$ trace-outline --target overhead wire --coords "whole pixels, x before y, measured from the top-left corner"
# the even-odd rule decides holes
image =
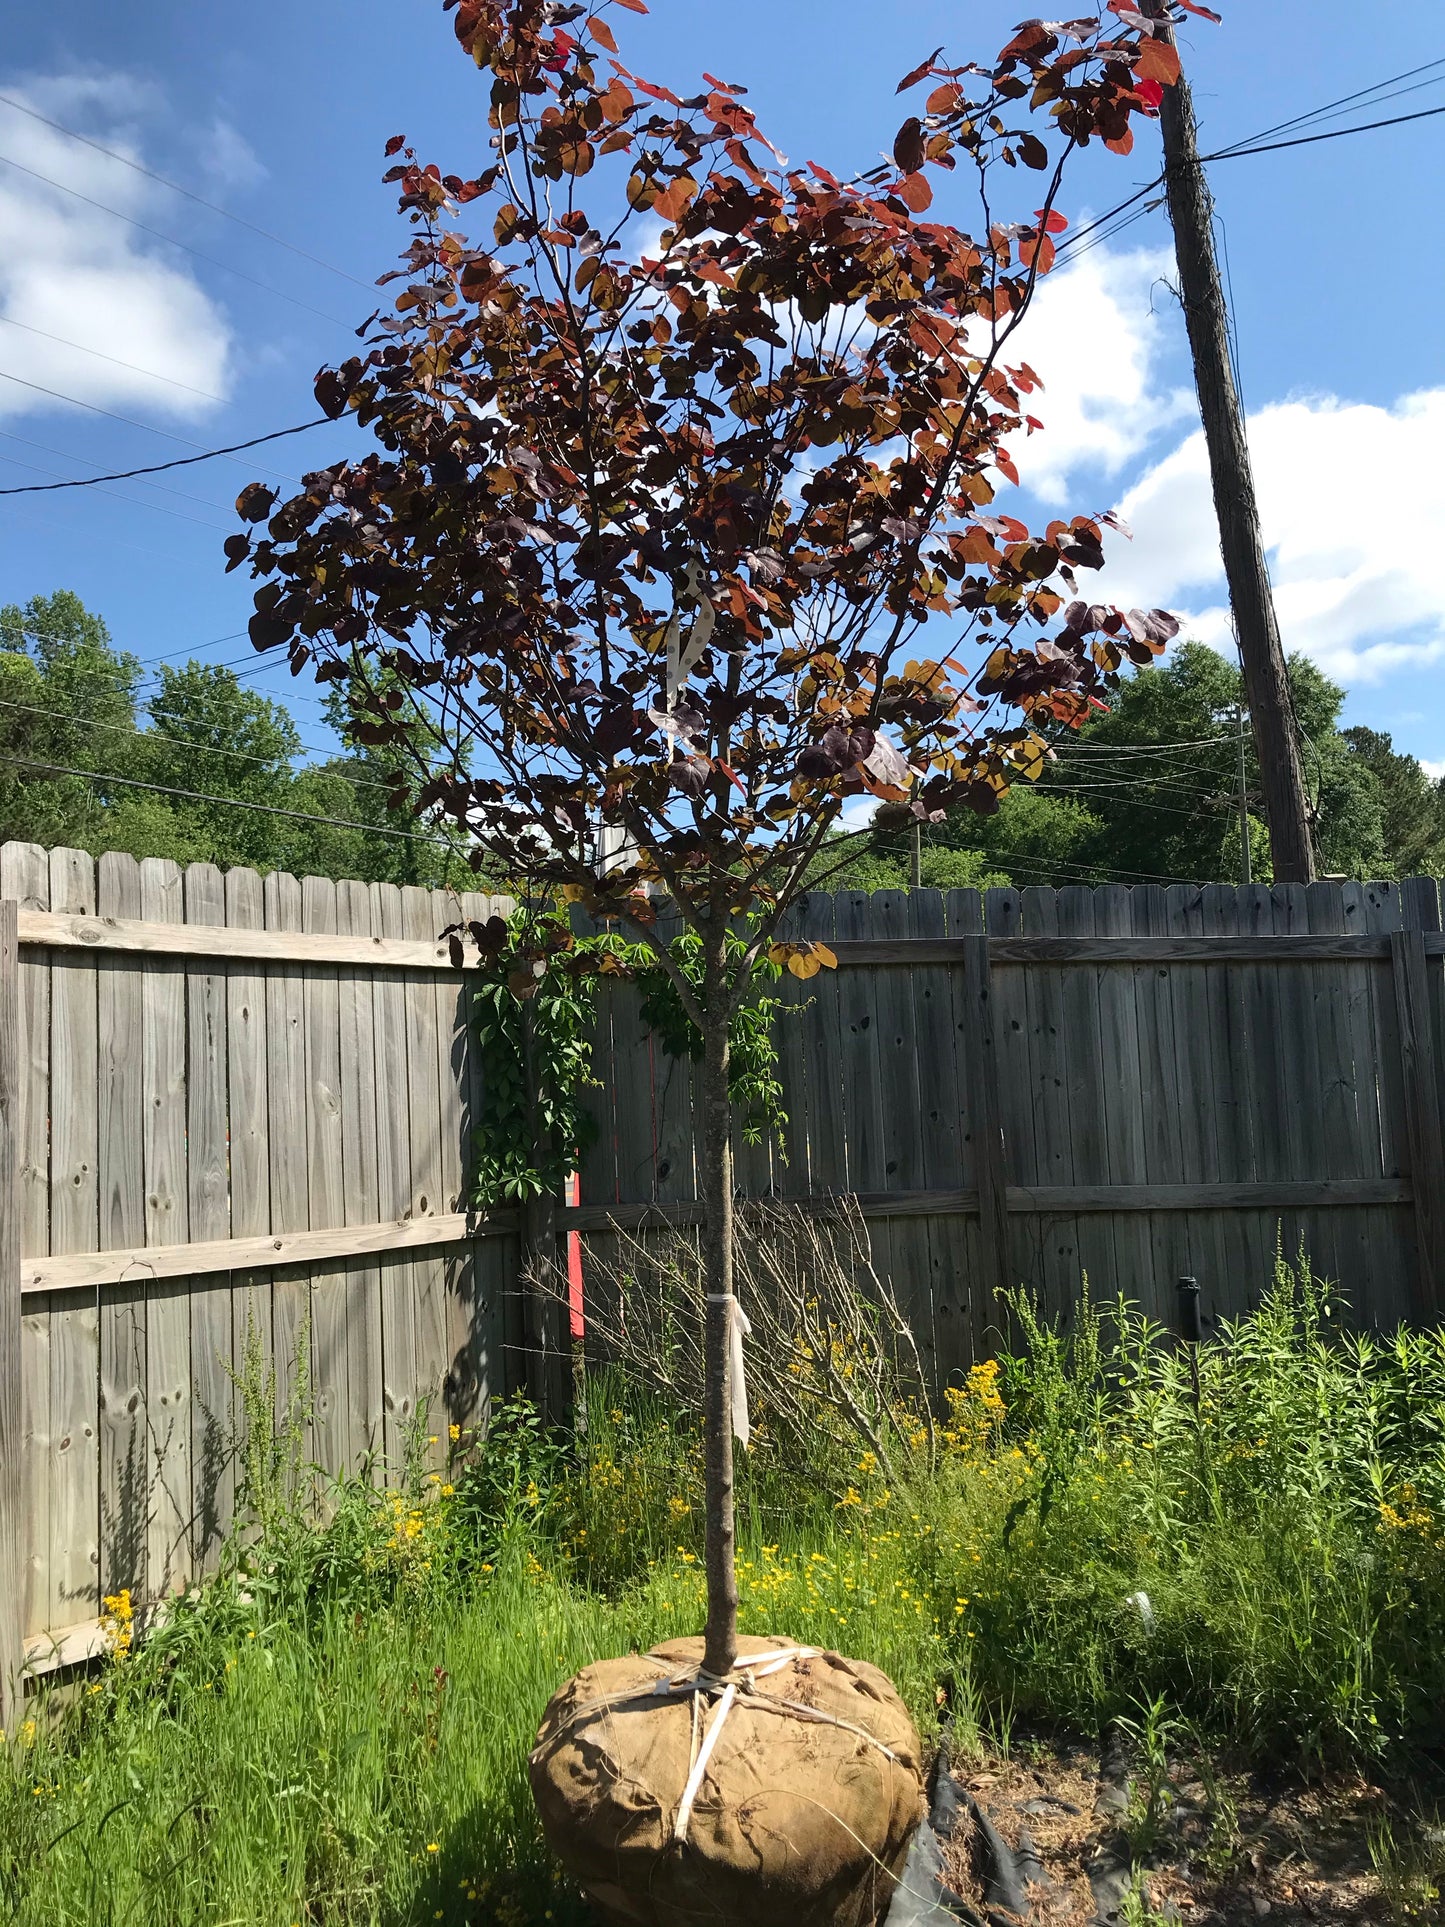
[[[225,405],[225,398],[170,376],[151,370],[91,347],[72,341],[8,315],[0,314],[0,323],[30,333],[76,352],[84,353],[147,379],[158,381],[219,405]]]
[[[107,723],[93,717],[79,718],[38,705],[0,698],[0,709],[19,711],[63,722],[80,723],[87,729],[98,729],[110,734],[128,735],[155,745],[178,745],[203,754],[221,756],[262,765],[274,769],[283,766],[292,777],[309,771],[337,777],[351,787],[390,791],[392,785],[373,779],[350,777],[339,771],[328,771],[318,765],[303,765],[301,770],[294,769],[292,759],[279,756],[269,757],[209,743],[192,735],[170,734],[164,729],[149,732],[132,724]],[[175,720],[173,713],[147,705],[147,713],[162,724]],[[333,754],[303,744],[299,748],[319,754]]]
[[[456,847],[449,839],[424,833],[293,810],[232,797],[225,797],[103,772],[89,771],[39,758],[16,757],[0,754],[0,765],[65,775],[105,785],[118,784],[148,792],[295,820],[406,840],[429,843],[455,851]]]
[[[1239,146],[1263,140],[1338,114],[1403,81],[1414,80],[1418,75],[1445,69],[1445,56],[1385,79],[1261,130],[1235,144]],[[1434,82],[1420,82],[1421,86],[1438,84],[1445,76],[1438,73]],[[1419,90],[1411,88],[1399,90],[1403,93]]]
[[[312,315],[342,327],[350,327],[351,323],[314,307],[295,296],[167,233],[105,204],[6,155],[0,154],[0,162],[99,211],[124,222],[142,232],[194,257]]]
[[[0,429],[0,437],[70,462],[78,462],[94,470],[103,469],[103,464],[18,434],[12,430]],[[218,503],[184,490],[172,488],[162,482],[142,481],[142,486],[223,513],[229,513],[231,505]],[[98,474],[94,479],[100,483],[105,479]],[[141,498],[125,497],[129,500],[137,500]]]
[[[207,449],[205,444],[148,423],[141,422],[25,378],[0,370],[0,378],[52,398],[202,452],[202,459],[212,459],[218,456],[234,459],[231,449]],[[319,425],[319,421],[272,432],[240,446],[252,446],[299,432],[305,428]],[[134,473],[153,473],[185,464],[177,459],[167,463],[152,465]],[[294,485],[300,478],[262,470],[271,477]],[[97,476],[90,485],[100,484],[112,479],[129,479],[129,474],[121,477]],[[235,464],[249,469],[254,473],[253,464]]]
[[[1198,156],[1199,163],[1203,164],[1225,159],[1242,158],[1347,137],[1351,135],[1416,122],[1445,114],[1445,105],[1344,128],[1270,142],[1238,146]]]
[[[1186,884],[1195,880],[1165,874],[1137,871],[1101,864],[1089,864],[993,847],[965,846],[963,853],[976,855],[988,862],[997,859],[1013,867],[1028,867],[1044,873],[1062,873],[1085,877],[1104,875],[1117,879],[1170,884]],[[953,845],[932,845],[937,848],[957,848]]]
[[[47,492],[63,489],[100,486],[113,481],[135,479],[221,457],[230,457],[237,452],[300,433],[332,422],[330,417],[323,416],[307,422],[271,432],[223,447],[207,450],[200,454],[102,475],[22,488],[0,489],[0,495]],[[298,478],[284,477],[286,481],[294,482]],[[6,375],[6,379],[16,380],[20,378]],[[166,431],[152,430],[158,434]]]
[[[46,126],[100,153],[152,181],[290,252],[358,286],[369,289],[370,284],[301,247],[216,203],[124,154],[47,117],[12,96],[0,94],[0,102]]]
[[[1277,124],[1199,158],[1201,163],[1277,150],[1281,147],[1301,143],[1293,140],[1265,145],[1269,136],[1312,123],[1362,101],[1399,81],[1445,66],[1445,57],[1388,79]],[[1082,244],[1116,217],[1130,209],[1166,180],[1163,170],[1129,196],[1070,235],[1062,237],[1056,247],[1056,257],[1089,251]],[[1347,129],[1335,129],[1307,137],[1309,141],[1339,138],[1354,132],[1372,131],[1445,112],[1438,107],[1424,113],[1393,117]],[[1143,209],[1127,223],[1123,223],[1116,233],[1151,209]],[[1420,85],[1438,84],[1444,75]]]
[[[224,532],[224,525],[207,521],[163,504],[124,494],[113,489],[102,487],[99,492],[117,500],[157,512],[218,532]],[[41,475],[54,476],[57,472],[10,455],[0,453],[0,461]],[[44,488],[56,484],[36,484],[12,489],[0,489],[0,495],[12,493],[43,492]]]
[[[1214,737],[1159,744],[1113,744],[1097,743],[1086,740],[1075,742],[1055,738],[1050,745],[1055,751],[1073,756],[1128,757],[1163,756],[1173,757],[1185,752],[1210,748],[1233,741],[1232,737],[1222,735]]]

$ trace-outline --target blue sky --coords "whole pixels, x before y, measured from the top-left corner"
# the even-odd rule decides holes
[[[93,404],[91,411],[0,380],[0,487],[158,461],[311,418],[316,367],[343,356],[405,234],[380,178],[385,137],[402,131],[445,170],[474,171],[485,157],[485,91],[434,0],[255,0],[247,8],[199,8],[172,0],[73,0],[64,8],[22,10],[6,34],[0,93],[132,157],[252,225],[238,225],[0,103],[0,371]],[[1445,769],[1445,621],[1435,567],[1445,540],[1445,367],[1442,363],[1441,119],[1213,168],[1234,297],[1242,375],[1285,634],[1351,689],[1346,717],[1392,730],[1398,744]],[[1137,539],[1117,546],[1102,592],[1180,609],[1191,631],[1220,643],[1226,633],[1181,323],[1168,286],[1167,227],[1157,211],[1051,279],[1023,350],[1045,379],[1045,433],[1019,452],[1026,515],[1124,505]],[[888,147],[903,112],[895,81],[940,41],[961,58],[991,54],[1019,18],[1018,0],[898,0],[886,10],[845,0],[736,0],[726,9],[659,0],[647,20],[613,13],[628,64],[658,80],[688,84],[703,67],[751,87],[751,103],[780,148],[844,171]],[[165,486],[0,499],[0,601],[69,586],[107,617],[118,642],[147,661],[190,654],[250,668],[245,579],[221,573],[234,493],[252,473],[293,477],[347,444],[330,426],[244,457],[158,477]],[[1367,16],[1342,0],[1234,2],[1220,27],[1194,23],[1184,37],[1206,148],[1226,144],[1445,53],[1445,28],[1407,53],[1366,32]],[[1090,151],[1064,193],[1076,222],[1121,200],[1156,171],[1157,134],[1148,128],[1127,160]],[[312,689],[262,666],[255,685],[286,696],[312,742],[324,737]],[[1445,103],[1445,64],[1415,91],[1362,114],[1369,119]]]

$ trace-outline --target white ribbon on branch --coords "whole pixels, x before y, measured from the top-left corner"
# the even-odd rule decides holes
[[[708,1304],[723,1304],[729,1307],[729,1367],[731,1418],[734,1435],[745,1448],[750,1440],[750,1425],[744,1363],[743,1339],[751,1335],[751,1325],[734,1294],[707,1294]]]
[[[675,707],[682,688],[708,644],[715,625],[715,608],[701,586],[698,558],[693,555],[687,563],[685,596],[697,606],[697,612],[684,648],[681,641],[681,610],[676,608],[665,633],[667,668],[667,708],[669,712]]]

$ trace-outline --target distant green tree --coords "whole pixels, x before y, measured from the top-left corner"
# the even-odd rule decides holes
[[[211,802],[178,795],[168,800],[185,847],[222,866],[278,867],[285,842],[282,819],[263,812],[292,808],[295,785],[292,763],[300,752],[299,733],[285,708],[241,684],[232,670],[191,661],[182,666],[161,665],[148,706],[149,726],[142,740],[142,769],[145,780],[172,791],[189,791],[226,800]]]
[[[901,839],[835,838],[824,844],[809,873],[809,889],[877,892],[911,888],[912,855],[906,835]],[[920,864],[922,887],[934,889],[988,888],[1009,883],[1009,875],[991,865],[982,853],[925,843]]]
[[[115,650],[104,620],[68,590],[0,609],[0,838],[166,858],[363,880],[461,885],[471,874],[443,842],[434,841],[407,810],[390,806],[390,763],[355,739],[343,704],[333,699],[326,712],[343,743],[337,756],[303,764],[301,736],[285,706],[248,688],[231,669],[198,663],[159,666],[149,699],[142,700],[143,667],[135,656]]]
[[[128,770],[135,757],[136,693],[143,673],[137,658],[114,650],[106,625],[71,592],[64,590],[0,608],[0,839],[104,848],[105,801],[94,783],[67,771]]]
[[[1241,875],[1237,731],[1243,690],[1238,668],[1204,644],[1185,641],[1162,665],[1139,669],[1114,691],[1108,711],[1054,744],[1055,756],[1032,788],[1015,787],[992,818],[965,811],[925,830],[925,849],[967,850],[1017,884],[1161,879],[1234,881]],[[1372,732],[1341,732],[1337,724],[1345,693],[1306,658],[1296,655],[1288,666],[1322,871],[1359,877],[1397,874],[1445,860],[1445,801],[1413,759],[1398,756]],[[1245,719],[1245,788],[1250,827],[1251,875],[1269,879],[1268,840],[1260,817],[1258,768]],[[870,839],[844,874],[845,885],[880,864],[888,877],[906,880],[909,870],[906,844],[882,835]]]
[[[1305,657],[1295,655],[1289,661],[1291,695],[1303,745],[1302,763],[1314,820],[1319,871],[1359,878],[1391,874],[1385,835],[1383,796],[1379,780],[1365,761],[1353,752],[1337,725],[1346,694]]]
[[[1391,735],[1358,724],[1340,732],[1351,753],[1369,769],[1378,785],[1386,865],[1383,874],[1401,877],[1416,875],[1445,876],[1445,778],[1432,782],[1416,758],[1394,750]]]
[[[337,785],[345,785],[349,795],[347,814],[354,814],[372,833],[358,832],[356,858],[361,867],[346,873],[372,879],[435,887],[464,888],[476,880],[467,862],[445,841],[428,837],[398,789],[398,779],[414,785],[420,768],[436,761],[436,740],[423,715],[407,710],[406,734],[411,753],[403,755],[395,743],[380,749],[367,741],[368,721],[357,709],[358,683],[329,687],[324,703],[327,724],[345,745],[344,752],[304,773],[310,795],[337,797]]]
[[[1235,722],[1241,690],[1239,671],[1206,645],[1184,642],[1162,666],[1134,673],[1110,697],[1110,707],[1079,734],[1056,744],[1058,760],[1041,778],[1041,791],[1070,795],[1088,809],[1097,824],[1084,853],[1104,874],[1189,880],[1222,877],[1225,844],[1232,836],[1237,861],[1237,798]]]
[[[1019,785],[1008,793],[995,816],[983,817],[963,812],[925,830],[925,862],[929,849],[946,849],[958,854],[973,854],[1015,888],[1041,883],[1094,882],[1094,851],[1101,826],[1089,808],[1073,796],[1044,788]]]

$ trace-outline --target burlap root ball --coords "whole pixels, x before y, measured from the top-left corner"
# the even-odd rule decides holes
[[[887,1909],[914,1830],[924,1811],[921,1748],[915,1727],[887,1677],[869,1664],[824,1651],[797,1658],[738,1694],[708,1761],[682,1843],[673,1833],[696,1742],[715,1716],[716,1700],[692,1697],[661,1697],[655,1683],[693,1670],[702,1657],[702,1641],[693,1637],[586,1668],[553,1696],[529,1762],[532,1789],[548,1844],[606,1921],[626,1927],[870,1927]],[[818,1723],[750,1703],[753,1699],[792,1700],[864,1730],[889,1750],[887,1754],[844,1726]],[[742,1638],[739,1657],[791,1649],[792,1641]]]

